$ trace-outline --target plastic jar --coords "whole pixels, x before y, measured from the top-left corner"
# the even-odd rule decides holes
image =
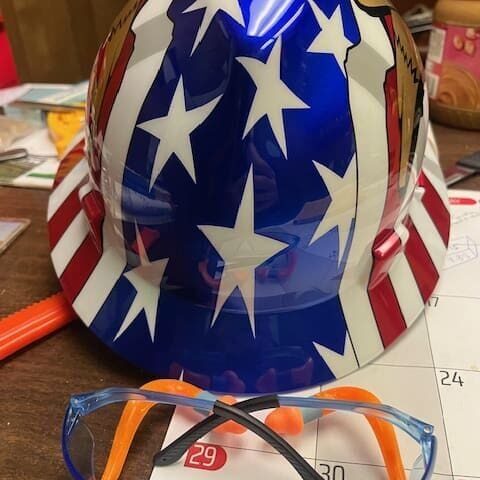
[[[480,0],[440,0],[435,10],[434,27],[431,34],[429,52],[426,68],[426,72],[431,102],[431,113],[433,118],[440,122],[457,127],[469,129],[480,129]]]

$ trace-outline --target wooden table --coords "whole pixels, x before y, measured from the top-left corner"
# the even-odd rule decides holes
[[[71,393],[89,391],[114,385],[139,386],[150,379],[147,374],[129,365],[110,352],[79,321],[62,331],[16,355],[0,366],[0,476],[1,480],[66,479],[70,478],[64,467],[60,447],[60,431],[65,408]],[[50,261],[45,219],[48,193],[41,191],[0,188],[0,216],[32,218],[32,225],[0,259],[0,318],[8,314],[57,292],[60,288]],[[447,168],[462,156],[480,149],[480,134],[476,132],[464,132],[437,126],[435,128],[440,148],[442,165]],[[459,184],[457,188],[480,189],[480,176]]]

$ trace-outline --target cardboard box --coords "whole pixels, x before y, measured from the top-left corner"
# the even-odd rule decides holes
[[[111,25],[127,0],[0,0],[0,4],[11,43],[19,75],[23,82],[39,82],[74,83],[88,78],[99,46],[106,37]]]

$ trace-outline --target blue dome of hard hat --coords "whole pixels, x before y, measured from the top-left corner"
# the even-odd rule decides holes
[[[400,304],[391,312],[392,299],[400,295],[388,274],[411,236],[405,215],[418,185],[428,122],[418,57],[401,18],[380,0],[367,7],[353,0],[179,0],[161,3],[152,0],[130,2],[99,53],[90,85],[87,156],[90,168],[89,184],[82,191],[81,199],[95,246],[90,274],[76,287],[64,276],[64,287],[81,317],[101,339],[127,359],[161,376],[179,376],[210,390],[244,393],[281,391],[321,384],[351,372],[376,357],[408,327]],[[411,275],[412,289],[425,287]],[[433,290],[436,280],[432,279],[422,293]],[[98,291],[87,299],[89,284]],[[404,76],[408,64],[411,79]]]

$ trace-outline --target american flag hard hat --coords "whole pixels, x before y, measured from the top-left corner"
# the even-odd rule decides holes
[[[238,393],[280,392],[322,384],[351,373],[376,358],[410,327],[422,312],[439,279],[448,244],[450,220],[446,190],[429,121],[421,61],[402,17],[384,0],[171,0],[131,0],[115,23],[97,57],[90,85],[85,139],[79,139],[66,156],[49,203],[48,219],[53,263],[66,295],[83,322],[115,352],[158,376],[183,378],[208,390]]]

